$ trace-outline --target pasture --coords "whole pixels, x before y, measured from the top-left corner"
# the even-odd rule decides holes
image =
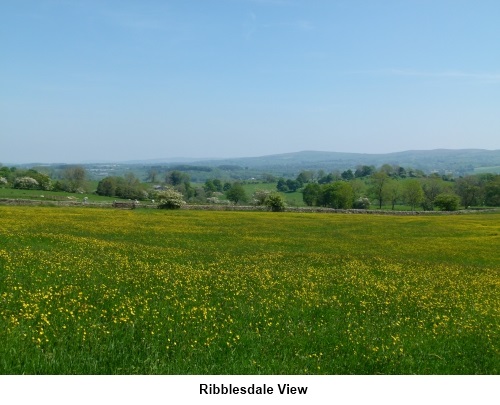
[[[0,207],[0,374],[496,374],[500,373],[500,214],[453,215],[432,217],[251,212],[221,212],[141,210],[128,211],[92,208]]]

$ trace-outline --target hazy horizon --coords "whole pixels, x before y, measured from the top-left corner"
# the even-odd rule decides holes
[[[2,60],[0,67],[0,162],[39,163],[96,161],[109,162],[161,159],[182,156],[199,159],[262,156],[308,150],[379,154],[411,150],[456,149],[500,150],[500,54],[495,51],[500,41],[500,1],[486,0],[472,3],[452,0],[394,1],[215,0],[165,1],[28,0],[0,3],[0,28]]]
[[[500,151],[500,149],[482,149],[478,148],[456,149],[450,149],[440,148],[438,149],[407,150],[392,152],[369,153],[349,152],[306,150],[253,156],[249,155],[245,156],[215,156],[211,157],[181,156],[172,156],[152,158],[140,159],[114,160],[108,161],[90,159],[86,159],[79,161],[14,161],[0,161],[0,165],[34,165],[38,164],[45,165],[64,164],[75,165],[80,164],[84,165],[99,164],[122,164],[163,163],[188,163],[208,161],[228,161],[242,159],[265,158],[275,156],[287,155],[305,153],[321,153],[365,155],[370,156],[387,155],[412,152],[416,153],[421,152],[450,151],[492,151],[490,152]]]

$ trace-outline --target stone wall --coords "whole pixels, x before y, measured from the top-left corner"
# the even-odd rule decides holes
[[[485,213],[500,213],[500,208],[450,211],[403,211],[381,210],[338,209],[319,207],[287,207],[284,212],[311,213],[330,213],[353,214],[397,215],[402,216],[446,215],[455,215]],[[73,206],[86,207],[113,208],[113,202],[94,202],[88,201],[84,203],[80,201],[60,201],[42,200],[20,199],[8,199],[4,198],[0,200],[0,205],[19,206]],[[209,205],[185,205],[180,208],[183,210],[224,211],[253,211],[257,212],[270,211],[266,206],[255,206],[223,205],[211,204]],[[139,203],[136,207],[138,209],[157,209],[156,204]]]

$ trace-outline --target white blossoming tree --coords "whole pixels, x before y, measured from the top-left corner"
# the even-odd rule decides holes
[[[39,185],[38,181],[30,177],[19,177],[21,178],[16,178],[14,182],[14,188],[23,189],[38,189]]]
[[[179,209],[183,205],[187,203],[183,199],[183,195],[179,192],[171,188],[165,190],[158,193],[157,197],[159,200],[158,209]]]

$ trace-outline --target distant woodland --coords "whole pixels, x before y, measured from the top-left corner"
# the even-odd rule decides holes
[[[241,162],[251,164],[249,160],[230,162],[225,161],[160,164],[156,163],[69,165],[0,166],[0,196],[23,196],[14,191],[37,190],[65,194],[85,195],[87,199],[93,196],[152,202],[161,200],[166,192],[175,192],[179,202],[193,204],[215,204],[266,205],[277,211],[287,206],[313,206],[343,209],[438,210],[452,211],[462,208],[500,207],[500,175],[496,172],[498,160],[487,161],[492,170],[488,173],[487,166],[479,166],[474,159],[475,153],[470,152],[468,161],[472,166],[467,174],[444,168],[437,170],[421,164],[425,169],[388,163],[378,164],[359,164],[339,170],[311,169],[315,156],[316,164],[327,156],[321,152],[304,152],[298,154],[280,155],[273,161],[272,157],[266,157],[267,164],[263,165],[264,158],[254,158],[253,166],[240,166]],[[444,162],[449,158],[445,153],[439,161]],[[305,168],[298,169],[301,158]],[[431,157],[427,156],[423,161],[430,162]],[[288,165],[283,163],[288,156]]]

